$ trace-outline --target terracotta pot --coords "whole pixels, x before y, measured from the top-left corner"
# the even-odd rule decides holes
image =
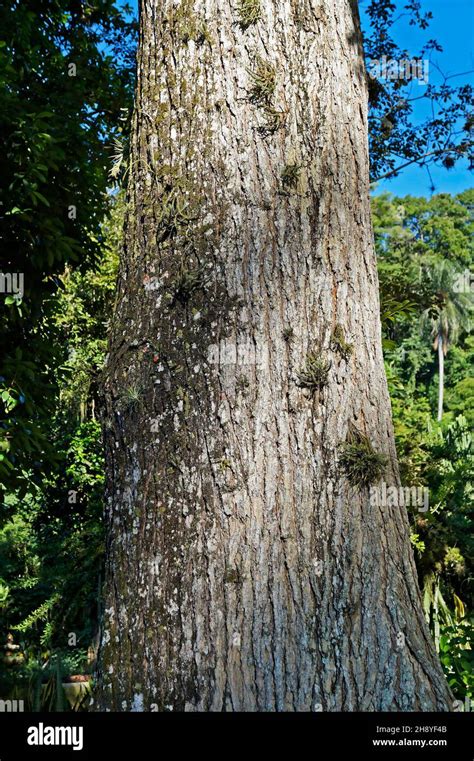
[[[79,706],[84,699],[84,695],[91,694],[91,683],[90,678],[84,675],[74,675],[67,678],[69,680],[61,682],[67,700],[72,710],[77,710]]]

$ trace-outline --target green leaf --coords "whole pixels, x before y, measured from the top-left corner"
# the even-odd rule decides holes
[[[50,208],[50,204],[43,194],[36,190],[31,190],[32,194],[45,205]]]

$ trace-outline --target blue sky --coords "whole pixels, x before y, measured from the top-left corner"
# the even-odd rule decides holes
[[[398,22],[395,31],[397,40],[402,47],[417,52],[426,40],[434,38],[444,49],[439,53],[432,53],[432,59],[439,67],[445,75],[465,74],[450,81],[450,84],[474,83],[474,43],[474,0],[423,0],[423,10],[433,12],[433,18],[427,30],[423,31],[410,26],[403,18]],[[396,178],[379,182],[375,192],[389,191],[397,195],[430,195],[431,181],[426,170],[413,166],[407,168]],[[457,193],[474,186],[474,173],[468,171],[466,161],[449,171],[445,169],[431,168],[431,173],[436,193],[443,192]],[[430,81],[436,84],[440,79],[433,66],[430,66]],[[364,25],[364,9],[368,7],[370,0],[359,0],[361,15]],[[423,117],[423,100],[415,113],[415,119]],[[139,0],[128,0],[131,6],[137,8]],[[414,87],[419,88],[421,94],[424,88],[416,83]],[[405,2],[399,2],[401,8]]]
[[[427,30],[423,32],[410,26],[403,18],[396,26],[396,38],[401,46],[416,52],[427,39],[434,38],[443,48],[443,52],[432,54],[432,59],[446,76],[466,72],[472,72],[451,80],[450,84],[474,83],[474,48],[473,43],[474,21],[474,0],[424,0],[422,9],[433,12],[433,18]],[[379,183],[376,193],[387,190],[397,195],[430,195],[431,182],[426,170],[413,166],[403,170],[399,177]],[[431,168],[431,175],[437,192],[457,193],[474,186],[474,173],[467,170],[467,160],[451,170]],[[430,71],[430,81],[436,84],[442,80],[432,65]],[[361,0],[360,5],[362,19],[364,19],[364,10],[369,4],[369,0]],[[424,87],[415,83],[414,87],[422,93]],[[423,104],[415,115],[423,116]]]

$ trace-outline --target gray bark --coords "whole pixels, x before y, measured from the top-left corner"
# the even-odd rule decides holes
[[[247,26],[239,21],[238,4],[220,0],[142,0],[128,211],[106,380],[107,513],[108,533],[106,598],[96,706],[118,710],[280,711],[327,710],[443,710],[451,699],[423,617],[405,509],[371,504],[368,487],[356,488],[338,464],[340,446],[354,427],[388,460],[385,481],[399,484],[389,400],[382,359],[377,276],[369,206],[366,83],[356,2],[345,0],[262,0],[261,18]],[[306,389],[301,375],[311,354],[320,360],[320,383]]]

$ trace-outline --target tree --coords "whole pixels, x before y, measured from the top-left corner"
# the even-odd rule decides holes
[[[433,340],[433,349],[437,351],[439,375],[438,392],[438,403],[437,420],[441,422],[443,414],[444,380],[444,361],[449,348],[457,339],[461,328],[467,329],[469,314],[469,299],[467,294],[458,291],[456,287],[455,274],[451,265],[446,261],[440,261],[426,273],[428,277],[430,290],[435,298],[435,303],[427,309],[424,315],[425,321],[430,323]]]
[[[345,0],[278,5],[267,0],[192,2],[150,1],[141,5],[137,94],[132,128],[128,208],[105,382],[107,525],[106,596],[96,706],[122,710],[234,710],[447,710],[451,699],[424,620],[404,508],[374,505],[368,490],[380,480],[400,484],[381,346],[377,274],[370,219],[367,136],[367,91],[357,5]]]
[[[113,301],[118,255],[118,242],[123,225],[123,195],[118,193],[110,201],[110,210],[101,229],[102,261],[83,272],[78,268],[68,268],[60,280],[62,286],[54,296],[54,331],[67,358],[52,368],[58,387],[55,412],[46,432],[57,459],[52,474],[43,471],[42,483],[21,498],[13,491],[7,495],[0,514],[0,639],[2,645],[13,635],[21,659],[14,662],[0,658],[0,684],[4,697],[24,698],[26,710],[45,710],[62,694],[56,690],[58,669],[65,675],[89,673],[96,652],[104,549],[104,534],[102,521],[104,469],[101,425],[97,418],[98,382],[107,347],[107,326]],[[40,685],[47,674],[52,678],[53,689],[32,689],[33,684]]]
[[[396,25],[404,16],[411,26],[427,31],[434,13],[423,12],[420,0],[397,2],[393,0],[371,0],[365,8],[367,27],[363,38],[369,75],[369,133],[372,177],[374,181],[396,176],[408,166],[415,164],[426,169],[433,193],[435,189],[430,170],[431,166],[445,167],[448,171],[463,162],[471,171],[474,167],[473,114],[473,88],[468,79],[470,72],[454,72],[444,73],[433,59],[433,54],[443,51],[437,39],[428,38],[420,50],[408,52],[397,40]],[[419,73],[424,70],[425,84],[421,94],[412,90],[413,70],[405,65],[418,61]],[[383,61],[395,67],[395,76],[373,76]],[[426,106],[422,120],[414,118],[415,106],[424,101]],[[428,75],[428,68],[437,74],[435,83]]]
[[[450,686],[459,700],[471,699],[473,688],[471,654],[474,637],[472,567],[472,501],[473,485],[472,420],[466,419],[472,407],[473,386],[470,376],[473,354],[473,339],[462,332],[448,354],[445,395],[446,412],[438,425],[433,425],[432,412],[437,394],[437,378],[433,371],[432,354],[420,327],[424,317],[435,314],[440,300],[431,275],[449,263],[452,273],[450,288],[456,299],[465,298],[457,291],[467,291],[469,284],[469,269],[472,259],[472,223],[470,211],[472,191],[453,197],[443,194],[430,198],[391,198],[387,193],[372,198],[373,218],[380,279],[381,303],[394,305],[390,313],[382,307],[382,324],[387,372],[402,485],[427,489],[429,496],[429,511],[422,513],[410,508],[413,543],[425,613]],[[402,308],[408,295],[410,309]]]
[[[54,312],[61,277],[66,267],[84,270],[93,266],[101,255],[101,226],[108,209],[107,188],[109,184],[106,148],[123,125],[120,120],[131,101],[134,65],[135,22],[128,21],[126,5],[116,8],[113,0],[98,0],[92,4],[72,3],[61,0],[28,0],[0,5],[0,139],[3,149],[0,158],[0,238],[2,246],[0,261],[0,341],[3,349],[0,364],[0,494],[20,488],[23,497],[28,488],[40,487],[46,476],[57,467],[57,459],[49,441],[49,424],[57,406],[58,385],[54,370],[67,360],[63,342],[54,325]],[[22,281],[12,294],[10,278],[14,275]]]

